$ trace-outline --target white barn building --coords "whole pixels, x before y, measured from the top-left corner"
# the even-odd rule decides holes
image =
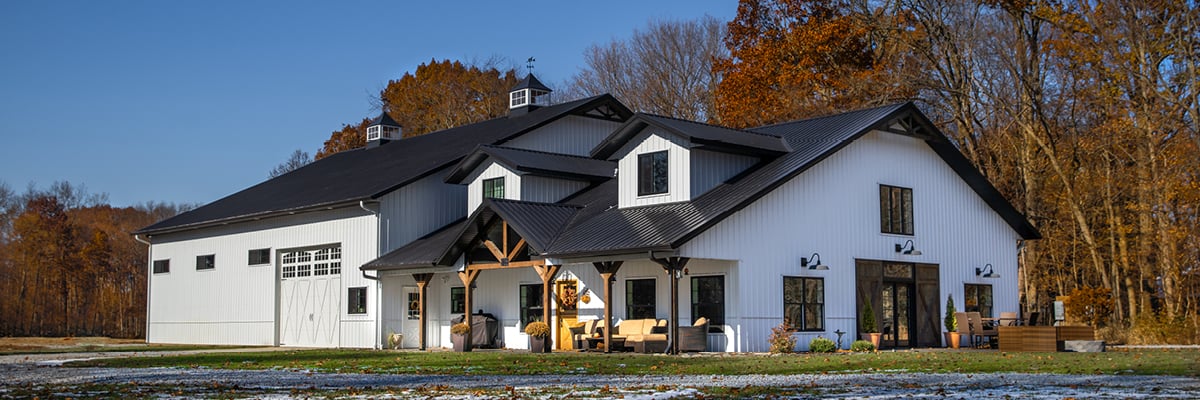
[[[530,75],[512,91],[510,116],[400,140],[400,127],[384,113],[369,129],[367,148],[343,152],[135,232],[149,243],[148,342],[373,348],[386,345],[389,334],[400,333],[405,348],[449,347],[451,320],[469,311],[491,314],[499,330],[488,345],[526,348],[525,323],[549,319],[558,349],[575,347],[566,327],[611,313],[612,322],[655,317],[683,327],[702,317],[710,321],[704,351],[766,351],[770,329],[787,320],[802,348],[816,335],[834,339],[836,330],[856,335],[863,303],[871,302],[888,348],[941,346],[943,307],[949,295],[959,307],[989,315],[1018,310],[1017,275],[1019,243],[1040,237],[1037,231],[912,104],[900,104],[745,130],[733,129],[632,112],[608,94],[555,105],[544,104],[550,91]]]

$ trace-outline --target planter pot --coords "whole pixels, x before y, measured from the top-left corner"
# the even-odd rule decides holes
[[[452,334],[451,337],[452,338],[453,350],[456,352],[468,352],[472,350],[465,346],[466,336],[457,334]]]
[[[878,350],[881,338],[881,333],[860,333],[860,339],[863,340],[870,341],[874,347]]]
[[[549,351],[549,341],[547,337],[543,337],[529,336],[529,348],[532,353],[544,353]]]
[[[960,348],[960,344],[961,336],[956,332],[945,332],[946,344],[949,348],[956,349]]]

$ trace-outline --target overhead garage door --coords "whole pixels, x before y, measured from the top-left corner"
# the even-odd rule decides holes
[[[280,315],[279,334],[281,345],[288,346],[315,347],[336,347],[340,305],[341,245],[321,248],[291,251],[284,251],[280,256]]]

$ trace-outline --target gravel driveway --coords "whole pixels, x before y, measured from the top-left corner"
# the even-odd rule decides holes
[[[181,388],[180,395],[206,397],[205,389],[220,386],[257,390],[258,395],[288,397],[291,389],[306,388],[321,391],[392,388],[397,397],[427,397],[431,392],[411,393],[410,389],[437,387],[445,397],[473,397],[471,390],[483,389],[502,394],[572,393],[572,397],[681,398],[693,397],[709,388],[757,386],[787,389],[776,393],[800,397],[850,398],[937,397],[965,398],[996,397],[1053,398],[1200,398],[1200,379],[1191,377],[1113,375],[985,374],[837,374],[712,376],[708,375],[664,376],[560,375],[512,376],[383,375],[373,374],[331,374],[278,370],[255,371],[184,368],[69,368],[58,366],[56,360],[89,358],[89,354],[35,356],[25,360],[0,359],[0,397],[18,396],[17,388],[69,388],[82,385],[133,385]]]

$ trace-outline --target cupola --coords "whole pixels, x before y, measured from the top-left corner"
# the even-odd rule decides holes
[[[548,105],[549,101],[549,96],[552,91],[538,80],[532,73],[530,73],[510,91],[510,115],[519,115],[535,109],[538,107]]]
[[[373,148],[393,140],[401,140],[401,126],[389,116],[386,112],[382,112],[378,117],[371,121],[367,129],[367,148]]]

